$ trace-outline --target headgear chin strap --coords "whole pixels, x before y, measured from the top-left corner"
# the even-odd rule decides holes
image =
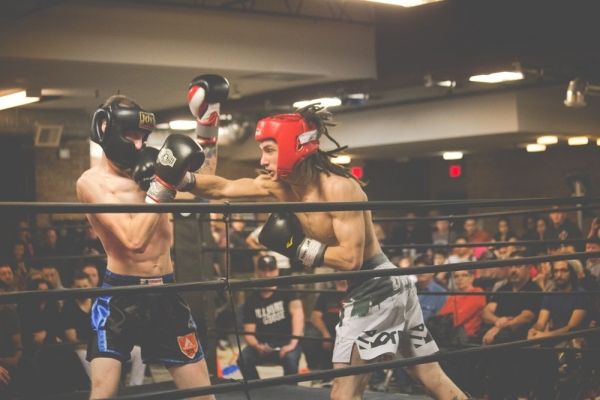
[[[285,178],[290,174],[295,167],[311,155],[317,152],[319,148],[319,144],[316,125],[311,122],[305,120],[301,115],[297,114],[283,114],[263,119],[258,122],[255,135],[256,141],[263,141],[269,139],[274,140],[278,145],[278,151],[277,172],[278,176]]]
[[[155,119],[154,114],[146,112],[137,104],[133,102],[133,107],[124,107],[120,105],[121,99],[116,99],[107,106],[100,108],[94,113],[91,130],[91,140],[101,146],[108,159],[115,165],[122,169],[127,169],[133,167],[137,159],[140,150],[136,149],[135,143],[127,139],[126,135],[128,131],[141,131],[145,133],[143,140],[142,148],[145,147],[149,134],[155,129]],[[103,121],[106,121],[106,126],[104,132],[102,130]]]

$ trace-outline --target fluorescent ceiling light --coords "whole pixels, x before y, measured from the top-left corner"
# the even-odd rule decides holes
[[[169,121],[169,125],[170,129],[177,130],[190,130],[195,129],[196,125],[197,127],[197,122],[194,120],[175,120],[170,122]]]
[[[366,0],[368,1],[389,4],[396,5],[404,7],[412,7],[422,5],[439,1],[443,1],[441,0]]]
[[[311,104],[320,103],[321,106],[326,107],[331,107],[340,106],[342,103],[340,99],[338,98],[321,98],[319,99],[309,100],[305,101],[301,101],[293,103],[293,107],[297,108],[301,108]]]
[[[0,110],[6,109],[19,106],[36,102],[40,100],[40,97],[26,97],[26,91],[20,91],[15,93],[14,93],[3,96],[0,97]]]
[[[463,153],[461,152],[444,152],[443,155],[443,159],[446,160],[457,160],[462,159],[463,155]]]
[[[539,143],[537,144],[529,144],[526,146],[527,152],[541,152],[546,150],[546,146],[543,144],[539,144]]]
[[[509,81],[520,80],[524,79],[523,73],[519,72],[513,72],[506,71],[502,72],[493,73],[488,75],[478,75],[470,77],[469,80],[473,82],[494,83]]]
[[[537,144],[544,145],[548,145],[555,144],[558,142],[558,138],[555,136],[542,136],[538,138],[537,139]]]
[[[599,145],[600,147],[600,139],[597,139],[596,143],[598,147]]]
[[[335,164],[349,164],[351,161],[351,157],[347,155],[341,155],[331,159],[331,162]]]
[[[586,137],[572,137],[568,139],[568,144],[572,146],[585,145],[589,144],[588,143],[588,138]]]
[[[170,127],[169,123],[159,123],[161,124],[156,124],[155,127],[156,129],[163,130],[169,129]]]

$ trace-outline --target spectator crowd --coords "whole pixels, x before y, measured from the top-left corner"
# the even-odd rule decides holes
[[[427,328],[442,349],[490,345],[552,336],[598,326],[599,302],[595,292],[599,290],[600,258],[579,258],[530,264],[521,259],[532,256],[600,251],[600,231],[595,218],[586,239],[577,226],[558,208],[547,215],[526,215],[521,229],[513,229],[509,218],[498,218],[496,232],[486,232],[478,219],[467,218],[458,226],[432,212],[431,224],[409,219],[405,224],[375,224],[378,239],[389,259],[400,268],[469,263],[474,265],[458,271],[417,273],[410,277],[416,288]],[[86,360],[87,342],[91,336],[90,314],[93,298],[61,301],[27,301],[17,304],[0,304],[0,392],[10,390],[26,398],[89,388],[90,365]],[[249,379],[259,379],[257,365],[274,363],[283,366],[284,374],[296,374],[302,353],[310,370],[330,369],[335,330],[347,286],[341,279],[323,287],[330,290],[319,295],[300,296],[271,286],[245,295],[234,317],[224,296],[217,296],[217,328],[232,329],[232,318],[238,318],[244,333],[245,346],[237,363]],[[106,267],[102,244],[90,226],[75,234],[51,228],[40,231],[30,230],[27,222],[21,221],[16,229],[5,260],[0,261],[0,294],[26,290],[35,291],[99,286]],[[584,369],[599,371],[597,363],[581,353],[536,353],[529,349],[512,348],[480,356],[468,356],[444,362],[442,366],[460,387],[474,395],[497,399],[512,398],[523,393],[536,393],[537,398],[554,398],[577,372]],[[233,249],[231,260],[232,272],[243,278],[252,275],[258,278],[307,273],[289,260],[262,247],[257,239],[261,227],[247,222],[249,216],[236,214],[227,238],[222,222],[211,222],[216,247]],[[409,393],[421,390],[402,368],[374,373],[369,384],[372,390],[389,391],[393,380],[398,391]],[[133,386],[142,384],[145,371],[140,348],[136,345],[131,354],[130,379],[125,384]],[[598,347],[597,339],[561,341],[563,347]],[[510,266],[481,268],[474,262],[488,260],[511,260]],[[225,262],[222,257],[214,256],[215,277],[225,275]],[[566,239],[581,239],[580,243],[560,242]],[[557,240],[552,244],[545,244],[543,240]],[[408,213],[406,217],[415,218],[416,213]]]

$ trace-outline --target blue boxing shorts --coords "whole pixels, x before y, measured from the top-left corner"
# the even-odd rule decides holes
[[[98,297],[94,303],[91,312],[91,322],[94,335],[88,345],[87,357],[88,361],[101,357],[116,359],[123,362],[129,360],[131,351],[134,345],[141,345],[143,362],[162,362],[167,367],[197,362],[205,357],[198,339],[196,326],[187,303],[176,293],[161,293],[159,294],[133,294]],[[125,276],[106,271],[103,283],[103,287],[174,283],[174,274],[153,277]]]

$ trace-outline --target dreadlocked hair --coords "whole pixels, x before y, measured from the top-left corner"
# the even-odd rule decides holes
[[[328,131],[328,127],[338,126],[338,123],[333,121],[331,113],[318,103],[314,103],[298,109],[297,108],[296,113],[300,114],[306,121],[314,124],[317,129],[317,139],[324,135],[336,145],[336,149],[326,152],[319,149],[316,153],[310,156],[297,166],[299,178],[294,182],[289,183],[294,184],[305,185],[316,180],[320,172],[322,172],[329,176],[333,174],[355,180],[362,188],[366,184],[351,174],[350,170],[339,165],[332,163],[330,159],[347,148],[347,146],[342,147],[335,139],[331,137]]]

